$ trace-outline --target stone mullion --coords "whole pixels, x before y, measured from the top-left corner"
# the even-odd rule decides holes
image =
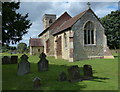
[[[90,32],[90,44],[92,44],[92,38],[91,33],[91,29],[89,30]]]
[[[88,44],[88,29],[86,29],[86,44]]]
[[[89,28],[90,34],[90,44],[92,44],[92,40],[91,37],[92,39],[91,34],[91,22],[90,25],[90,30]]]

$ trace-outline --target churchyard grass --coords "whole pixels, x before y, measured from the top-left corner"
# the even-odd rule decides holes
[[[41,79],[41,87],[37,89],[40,90],[117,90],[118,88],[118,57],[117,57],[114,59],[101,59],[85,60],[74,62],[69,62],[66,60],[60,59],[56,59],[53,57],[47,57],[47,58],[49,61],[49,71],[42,72],[38,72],[37,65],[36,63],[39,61],[39,57],[37,55],[35,56],[29,56],[29,58],[28,60],[30,61],[31,65],[30,69],[31,73],[23,76],[17,76],[17,64],[2,65],[2,86],[3,90],[33,90],[33,82],[32,80],[36,77],[40,77]],[[68,76],[67,69],[68,67],[72,65],[78,65],[79,67],[83,67],[84,64],[88,64],[92,65],[93,70],[93,74],[94,78],[93,80],[88,80],[79,82],[75,82],[69,83],[68,81],[62,82],[61,82],[57,80],[60,73],[62,71],[66,72]],[[23,54],[18,54],[18,58],[19,57]],[[3,55],[9,55],[4,53]]]

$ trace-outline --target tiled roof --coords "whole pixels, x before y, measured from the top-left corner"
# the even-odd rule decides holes
[[[49,26],[51,27],[49,27],[43,31],[43,32],[38,35],[39,36],[40,36],[46,32],[48,30],[54,30],[61,26],[64,22],[70,19],[72,17],[66,12],[64,12],[52,25]]]
[[[42,39],[40,38],[30,38],[29,42],[30,46],[44,46],[43,43]]]
[[[53,34],[54,35],[56,35],[63,32],[67,29],[72,27],[74,23],[75,24],[82,16],[83,15],[88,11],[91,11],[101,24],[103,27],[104,29],[104,27],[100,20],[99,19],[92,10],[91,8],[88,9],[82,12],[74,17],[70,19],[65,22],[64,23],[64,24],[57,29]]]
[[[59,28],[57,29],[59,30],[57,30],[52,34],[55,35],[63,31],[68,28],[69,28],[75,23],[79,20],[77,19],[81,19],[79,18],[87,11],[89,11],[88,10],[84,11],[72,18],[68,20]]]

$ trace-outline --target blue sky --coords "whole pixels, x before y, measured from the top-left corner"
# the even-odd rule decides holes
[[[44,14],[56,14],[57,18],[58,17],[66,11],[73,17],[74,16],[87,9],[88,9],[87,2],[21,2],[20,6],[20,10],[19,8],[18,12],[23,14],[23,15],[27,13],[29,13],[29,18],[27,19],[30,19],[32,23],[32,25],[30,29],[28,29],[28,33],[27,34],[23,36],[23,40],[19,41],[22,42],[28,43],[26,44],[29,45],[29,39],[30,37],[35,38],[39,36],[37,35],[43,31],[43,27],[42,18]],[[92,9],[98,17],[102,17],[108,14],[112,11],[118,10],[118,3],[116,2],[91,2],[91,7]]]

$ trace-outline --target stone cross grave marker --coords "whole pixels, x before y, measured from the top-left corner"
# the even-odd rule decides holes
[[[90,65],[86,65],[88,64],[84,65],[83,69],[84,73],[84,79],[92,79],[93,77],[92,66]]]
[[[79,68],[78,65],[74,65],[68,68],[68,74],[69,82],[77,81],[81,81],[82,80],[80,74]]]
[[[17,75],[24,75],[30,72],[30,63],[28,61],[28,56],[25,54],[20,57],[20,61],[18,65],[18,70]]]
[[[49,66],[48,63],[48,59],[47,61],[45,53],[42,52],[39,57],[40,57],[40,61],[38,63],[38,70],[39,72],[43,71],[47,71]]]

